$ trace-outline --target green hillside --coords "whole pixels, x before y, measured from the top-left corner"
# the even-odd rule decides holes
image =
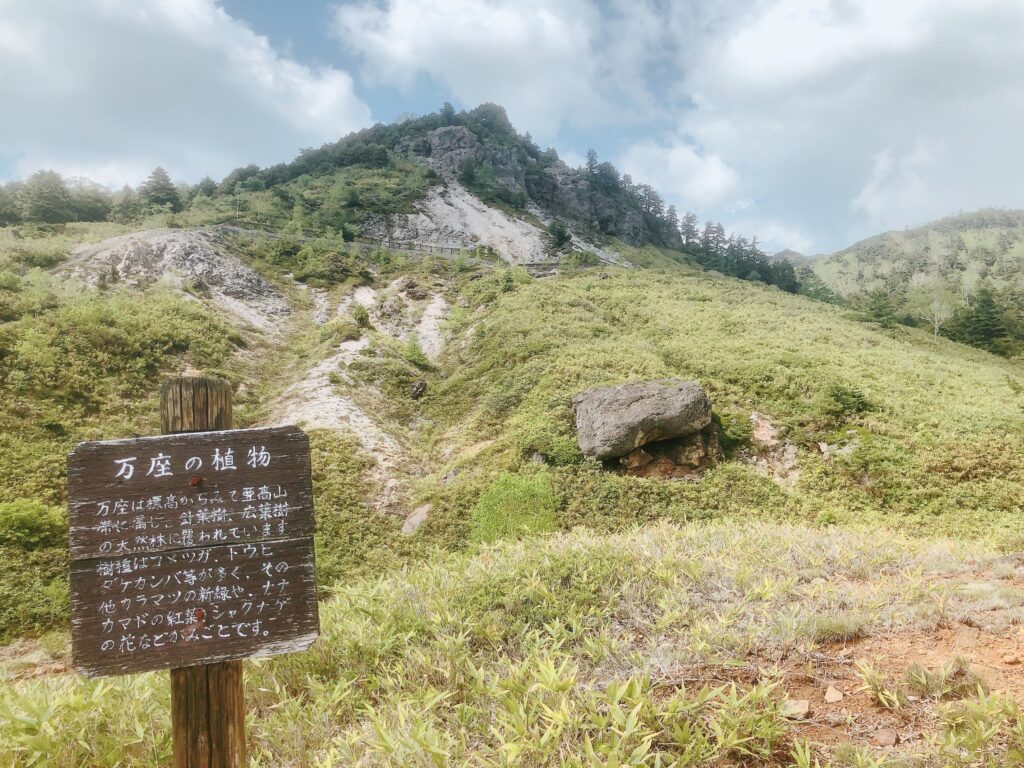
[[[367,511],[368,484],[354,479],[371,465],[354,442],[329,431],[314,434],[325,575],[368,573],[420,558],[435,548],[462,549],[487,535],[486,507],[536,509],[548,530],[584,525],[608,531],[655,519],[755,518],[887,527],[917,534],[966,536],[1013,548],[1020,540],[1019,528],[1024,371],[1016,364],[912,329],[874,330],[843,309],[764,287],[679,266],[643,270],[571,271],[558,278],[534,279],[521,270],[444,260],[426,261],[367,261],[343,283],[326,283],[336,296],[367,280],[382,290],[401,276],[436,281],[456,307],[448,321],[449,349],[436,365],[375,327],[313,324],[311,299],[283,276],[290,265],[253,260],[298,306],[280,338],[234,326],[227,316],[161,287],[138,290],[118,285],[83,290],[39,270],[9,267],[2,295],[14,313],[0,332],[0,390],[3,394],[0,490],[13,520],[21,504],[62,504],[64,455],[79,440],[156,431],[156,387],[161,375],[188,367],[226,376],[241,387],[237,410],[239,427],[257,422],[291,379],[331,354],[339,339],[363,336],[370,344],[352,366],[363,402],[406,446],[409,462],[430,468],[427,475],[410,478],[408,507],[430,502],[435,508],[415,538],[399,535],[400,520]],[[696,484],[610,475],[578,453],[569,404],[573,394],[593,385],[669,376],[697,379],[711,395],[729,458]],[[6,595],[37,594],[38,601],[4,600],[2,635],[60,625],[64,615],[63,534],[46,534],[25,561],[14,534],[0,541],[12,562],[26,562],[5,572],[0,587]],[[799,477],[780,485],[741,459],[750,446],[750,413],[766,413],[798,449]],[[408,388],[417,377],[429,382],[425,396],[413,401]]]
[[[716,765],[745,760],[798,766],[806,735],[781,710],[791,681],[759,671],[769,658],[819,658],[836,641],[869,639],[895,627],[934,628],[991,604],[1016,606],[1017,594],[1000,586],[992,549],[1020,549],[1024,372],[1017,363],[909,328],[881,329],[861,322],[856,312],[680,264],[668,250],[622,248],[642,269],[570,269],[542,280],[500,263],[351,250],[319,240],[295,249],[240,236],[230,246],[289,299],[294,310],[274,333],[264,333],[217,308],[200,286],[136,288],[116,280],[91,288],[32,264],[60,264],[74,244],[118,233],[114,225],[73,225],[58,236],[5,240],[0,292],[7,315],[0,331],[0,557],[0,635],[36,636],[57,665],[67,652],[63,458],[75,441],[157,431],[155,392],[161,376],[187,369],[226,376],[237,386],[237,426],[263,421],[290,383],[353,340],[362,345],[347,370],[353,385],[334,380],[401,442],[405,462],[425,469],[404,474],[408,509],[431,503],[430,516],[412,536],[401,533],[402,518],[374,510],[374,460],[347,431],[312,430],[319,569],[325,593],[324,637],[311,653],[250,667],[253,758],[265,765],[622,765]],[[1,662],[0,765],[20,765],[33,753],[47,756],[39,765],[161,765],[167,760],[166,687],[160,675],[97,683],[59,674],[24,680],[20,661]],[[696,378],[711,395],[727,458],[695,483],[621,476],[579,455],[569,398],[590,385],[667,376]],[[415,343],[390,336],[382,313],[405,284],[427,286],[451,303],[444,353],[432,363]],[[766,414],[796,448],[799,473],[782,481],[762,474],[750,463],[752,411]],[[1008,702],[967,699],[965,717],[981,718],[994,736],[964,753],[1004,759],[1015,731]],[[330,254],[343,267],[301,285],[286,276]],[[871,744],[852,740],[816,753],[856,766]],[[941,725],[929,700],[917,706],[955,745],[965,738],[953,721]],[[380,294],[372,315],[345,303],[356,287]],[[350,308],[332,320],[315,320],[317,297]],[[971,584],[925,575],[952,569]],[[621,716],[620,738],[601,736]],[[425,380],[426,394],[414,399],[410,384]],[[523,545],[487,543],[526,537]]]
[[[1019,354],[1024,336],[1024,316],[1021,311],[1024,294],[1024,211],[988,209],[949,217],[918,228],[882,234],[860,242],[812,265],[815,273],[831,290],[855,304],[866,304],[870,295],[884,294],[901,321],[935,329],[951,337],[1005,354]],[[995,326],[978,331],[972,312],[980,302],[993,302]]]

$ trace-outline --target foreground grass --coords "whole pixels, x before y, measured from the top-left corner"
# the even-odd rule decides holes
[[[784,716],[776,663],[810,654],[820,643],[912,627],[926,628],[975,610],[976,591],[957,591],[957,574],[988,555],[976,545],[762,524],[675,526],[663,523],[614,536],[583,531],[486,548],[474,557],[454,556],[386,578],[365,580],[343,587],[322,608],[322,636],[310,652],[247,665],[250,752],[253,766],[567,766],[804,765],[792,725]],[[0,689],[0,766],[160,766],[170,757],[166,674],[92,681],[66,674],[31,680],[9,680]],[[949,725],[949,743],[919,765],[1001,764],[1019,742],[1022,726],[1010,703],[987,704],[1002,713],[986,738],[971,744]],[[739,668],[748,670],[749,685],[711,685]]]

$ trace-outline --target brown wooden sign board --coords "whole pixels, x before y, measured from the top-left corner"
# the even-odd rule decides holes
[[[72,641],[75,666],[89,676],[102,676],[173,668],[308,649],[319,633],[313,538],[314,524],[308,438],[298,427],[188,433],[79,444],[69,457],[68,484],[70,515]]]

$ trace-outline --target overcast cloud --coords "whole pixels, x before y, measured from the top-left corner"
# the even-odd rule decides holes
[[[488,100],[503,104],[518,127],[577,161],[590,145],[639,181],[650,182],[678,207],[762,238],[770,246],[812,251],[833,250],[863,236],[986,205],[1024,208],[1024,157],[1018,137],[1024,116],[1024,6],[1020,0],[602,0],[321,0],[327,24],[308,35],[333,39],[338,60],[314,63],[302,57],[303,40],[292,40],[287,57],[244,22],[246,3],[234,3],[235,19],[211,0],[0,0],[0,172],[18,176],[44,165],[114,183],[136,181],[158,161],[190,181],[252,161],[264,164],[290,159],[300,147],[318,144],[393,114],[376,114],[378,94],[397,94],[420,112],[425,92],[470,107]]]

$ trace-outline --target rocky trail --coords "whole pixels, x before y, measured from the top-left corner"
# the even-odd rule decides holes
[[[376,463],[370,477],[377,489],[372,504],[378,511],[405,515],[405,479],[416,472],[402,443],[356,402],[372,400],[372,393],[350,376],[347,369],[370,347],[370,336],[365,334],[359,338],[341,342],[330,356],[317,363],[295,380],[275,401],[272,408],[275,424],[295,424],[312,429],[325,429],[351,432]],[[434,363],[440,358],[444,345],[442,326],[449,310],[449,303],[440,292],[426,293],[410,283],[409,278],[402,278],[380,290],[361,285],[343,297],[332,310],[327,292],[319,291],[313,294],[314,322],[321,324],[331,317],[348,317],[356,305],[366,309],[372,326],[382,333],[400,341],[415,337],[425,356]]]

